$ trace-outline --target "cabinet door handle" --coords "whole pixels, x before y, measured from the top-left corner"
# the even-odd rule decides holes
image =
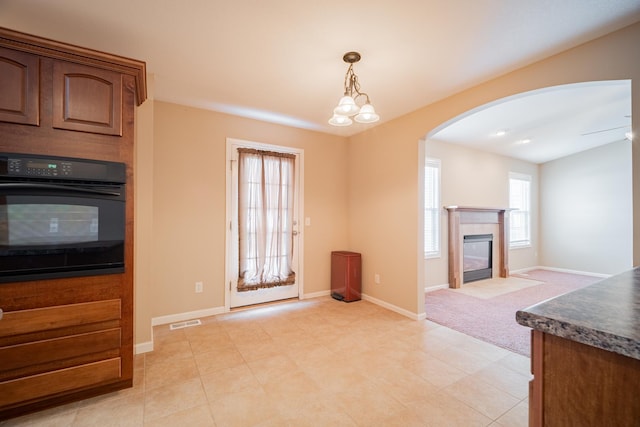
[[[3,316],[3,311],[0,307],[0,320],[2,320]]]

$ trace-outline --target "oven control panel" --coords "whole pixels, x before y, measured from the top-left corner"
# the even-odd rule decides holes
[[[57,179],[103,181],[126,183],[126,167],[124,163],[120,163],[85,159],[78,159],[20,154],[8,154],[0,153],[0,177],[9,178],[34,178]]]
[[[60,176],[69,177],[73,176],[73,170],[72,163],[66,162],[33,159],[7,158],[7,171],[8,175],[30,176],[37,177],[55,177]]]

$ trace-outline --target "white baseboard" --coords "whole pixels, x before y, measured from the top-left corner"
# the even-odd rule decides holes
[[[426,319],[426,313],[419,314],[413,313],[409,311],[386,302],[373,297],[369,296],[365,294],[361,294],[362,299],[370,302],[400,314],[413,320],[422,320]]]
[[[141,354],[151,352],[154,350],[154,345],[153,341],[147,341],[149,342],[138,343],[140,344],[135,344],[134,349],[134,354]]]
[[[539,269],[543,270],[559,272],[573,274],[590,276],[594,277],[605,278],[611,277],[613,275],[607,274],[597,273],[567,269],[544,266],[533,266],[535,267],[530,267],[522,269],[512,271],[509,273],[516,274],[522,274],[534,270]]]
[[[449,288],[449,284],[443,284],[441,285],[425,286],[424,291],[426,292],[424,293],[431,292],[441,289],[447,289]]]
[[[529,267],[516,270],[510,270],[509,274],[524,274],[530,271],[538,269],[544,269],[543,267],[539,266],[535,266],[533,267]]]
[[[300,298],[303,299],[308,299],[326,296],[330,296],[331,295],[331,291],[329,290],[324,290],[326,291],[322,291],[311,293],[305,294]]]
[[[541,269],[558,272],[568,273],[573,274],[584,275],[602,278],[607,278],[612,276],[613,275],[598,273],[590,272],[567,269],[550,267],[541,267]]]
[[[189,320],[201,317],[205,317],[212,316],[225,313],[226,312],[224,307],[215,307],[212,308],[181,313],[157,317],[152,318],[152,326],[162,325]]]

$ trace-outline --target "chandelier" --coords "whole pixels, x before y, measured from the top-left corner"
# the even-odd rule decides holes
[[[343,57],[344,62],[348,63],[349,65],[344,81],[344,95],[340,100],[337,107],[334,108],[333,115],[328,122],[334,126],[348,126],[352,124],[354,120],[360,123],[372,123],[379,120],[379,115],[375,113],[374,107],[370,103],[369,96],[365,93],[360,91],[360,87],[358,77],[353,70],[353,64],[357,62],[361,59],[361,55],[357,52],[347,52]],[[360,106],[356,103],[360,100],[364,100],[364,104]]]

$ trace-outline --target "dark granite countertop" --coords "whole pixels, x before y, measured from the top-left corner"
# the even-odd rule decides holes
[[[581,289],[545,301],[517,312],[516,321],[520,324],[547,333],[640,360],[640,267],[634,269],[606,279]]]

